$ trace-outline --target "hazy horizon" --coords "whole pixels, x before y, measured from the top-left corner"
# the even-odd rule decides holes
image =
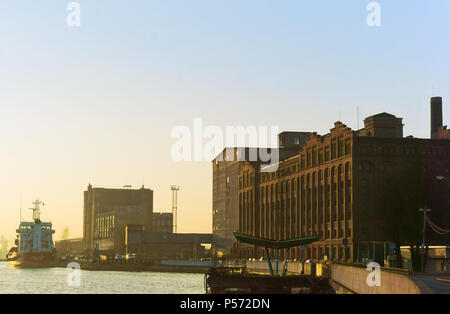
[[[429,139],[429,101],[431,96],[442,96],[444,100],[444,124],[450,124],[450,30],[446,24],[450,7],[449,0],[423,1],[378,1],[382,7],[381,27],[369,27],[366,22],[368,1],[358,0],[352,2],[283,0],[219,1],[151,1],[115,2],[78,0],[81,7],[81,27],[68,27],[66,6],[68,2],[17,0],[0,2],[0,137],[3,148],[0,165],[0,204],[0,234],[11,240],[18,225],[21,199],[24,216],[31,218],[30,204],[38,197],[45,202],[42,215],[51,219],[56,230],[55,239],[60,239],[63,229],[68,225],[71,237],[81,237],[83,225],[83,192],[89,183],[96,187],[144,186],[154,191],[154,212],[171,211],[171,184],[180,185],[178,232],[212,232],[212,171],[210,162],[174,162],[171,155],[173,127],[183,125],[192,128],[194,118],[201,117],[206,125],[227,126],[278,125],[280,130],[329,132],[337,119],[356,130],[358,105],[361,128],[365,117],[382,112],[388,112],[404,119],[404,134]]]

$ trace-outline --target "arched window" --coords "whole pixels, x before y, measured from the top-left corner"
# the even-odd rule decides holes
[[[345,168],[345,172],[346,174],[350,172],[350,163],[346,163]]]

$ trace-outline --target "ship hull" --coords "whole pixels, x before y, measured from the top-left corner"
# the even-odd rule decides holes
[[[40,253],[32,252],[24,253],[15,260],[10,262],[9,265],[15,267],[30,268],[51,267],[54,261],[54,254],[50,252],[38,252]]]

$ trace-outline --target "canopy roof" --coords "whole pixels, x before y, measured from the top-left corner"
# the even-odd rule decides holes
[[[289,248],[312,243],[319,240],[321,238],[318,236],[312,236],[300,238],[285,240],[273,240],[261,238],[253,236],[236,233],[233,233],[236,239],[241,242],[258,246],[262,246],[268,248],[276,249],[280,249]]]

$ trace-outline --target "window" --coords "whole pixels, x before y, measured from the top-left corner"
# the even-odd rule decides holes
[[[312,150],[312,165],[313,167],[316,166],[317,162],[317,151],[316,147],[313,147]]]
[[[337,147],[336,140],[332,140],[331,149],[331,160],[336,159],[337,155]]]
[[[308,149],[307,152],[307,167],[310,168],[312,164],[312,162],[311,157],[312,159],[311,153],[311,149]]]
[[[351,140],[349,139],[347,139],[345,143],[345,155],[350,155],[351,153]]]
[[[318,155],[318,163],[319,165],[323,164],[323,150],[319,150]]]
[[[344,153],[344,145],[343,140],[341,137],[338,141],[338,157],[342,157]]]

